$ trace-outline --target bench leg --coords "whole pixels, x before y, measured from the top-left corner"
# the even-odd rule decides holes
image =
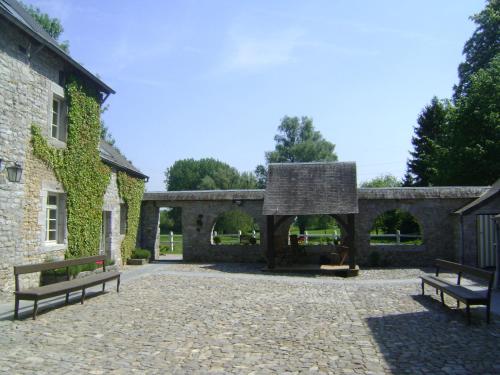
[[[102,292],[106,291],[105,290],[105,287],[106,283],[104,282],[102,285]]]
[[[466,306],[467,320],[469,326],[471,324],[471,320],[470,307],[468,303]]]
[[[67,305],[69,302],[69,293],[66,293],[65,304]]]
[[[421,283],[422,295],[424,295],[424,282],[422,281]]]
[[[445,305],[444,298],[444,294],[442,290],[440,293],[440,295],[442,304]]]
[[[14,319],[18,319],[19,303],[19,299],[16,295],[15,300],[15,306],[14,315]]]
[[[35,300],[34,303],[34,305],[32,319],[35,320],[36,318],[36,317],[38,309],[38,300]]]
[[[85,293],[85,289],[82,289],[81,302],[82,305],[84,303]]]
[[[119,293],[120,281],[120,277],[118,277],[117,280],[117,293]]]

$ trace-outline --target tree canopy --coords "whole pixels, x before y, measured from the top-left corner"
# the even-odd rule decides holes
[[[454,88],[453,101],[439,101],[435,97],[419,116],[412,141],[415,150],[411,154],[412,158],[408,161],[405,185],[427,186],[432,185],[490,185],[500,177],[500,0],[489,0],[486,5],[485,9],[471,18],[476,23],[477,27],[471,38],[465,43],[464,50],[465,60],[458,68],[459,82]]]
[[[312,118],[306,117],[290,117],[286,116],[282,119],[278,129],[278,133],[273,139],[276,141],[275,150],[267,152],[265,155],[267,163],[300,162],[327,161],[337,161],[337,156],[334,151],[335,145],[324,139],[320,132],[314,129]]]
[[[240,174],[237,169],[227,164],[212,158],[205,158],[200,160],[188,159],[178,160],[169,168],[165,171],[165,178],[166,189],[171,191],[190,190],[213,190],[218,189],[222,190],[233,189],[249,189],[256,188],[256,180],[253,174],[244,172]]]
[[[40,8],[25,4],[21,3],[25,9],[40,25],[53,39],[57,41],[60,48],[69,54],[69,41],[59,41],[59,36],[63,33],[64,29],[59,19],[58,18],[49,16],[48,14],[41,11]]]
[[[363,182],[360,187],[367,188],[371,188],[394,187],[400,187],[402,186],[402,182],[396,177],[390,174],[385,174],[387,175],[381,175],[372,179],[368,181]]]

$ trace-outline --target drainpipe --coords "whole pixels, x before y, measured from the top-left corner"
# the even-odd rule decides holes
[[[463,220],[463,216],[464,215],[460,214],[460,256],[460,261],[463,265],[465,263],[464,246],[464,235]]]

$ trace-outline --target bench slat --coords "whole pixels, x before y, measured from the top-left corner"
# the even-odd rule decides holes
[[[14,275],[17,275],[42,271],[49,270],[64,268],[72,266],[85,264],[94,263],[98,261],[106,261],[106,255],[98,255],[89,257],[77,258],[60,261],[31,264],[22,265],[14,266]]]
[[[437,267],[455,271],[456,273],[461,272],[467,274],[469,274],[488,281],[495,275],[491,272],[473,267],[444,260],[440,259],[436,259],[435,264]]]
[[[120,276],[120,272],[116,271],[110,271],[90,275],[85,277],[56,283],[15,292],[16,295],[22,299],[30,298],[34,299],[38,298],[41,299],[63,294],[69,292],[80,290],[84,287],[88,287],[100,284],[106,281],[115,279]]]

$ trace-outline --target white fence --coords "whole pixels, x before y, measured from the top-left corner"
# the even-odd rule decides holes
[[[174,250],[174,245],[177,243],[181,243],[182,245],[182,240],[180,241],[175,241],[174,238],[174,234],[171,230],[168,236],[168,241],[164,242],[163,243],[160,239],[160,246],[168,246],[171,252],[175,251]]]

